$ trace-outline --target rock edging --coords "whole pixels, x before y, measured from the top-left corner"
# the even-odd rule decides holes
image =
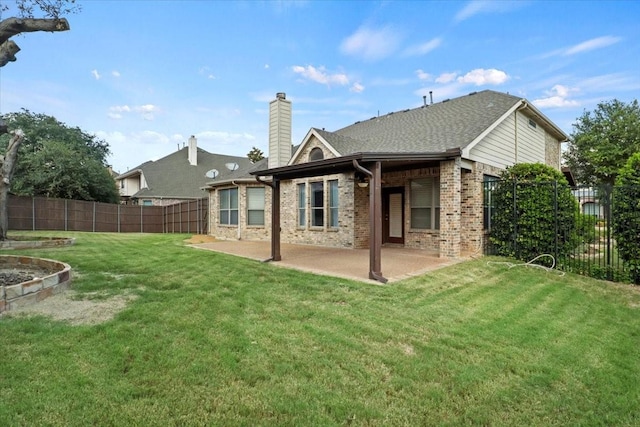
[[[22,256],[0,255],[0,268],[28,268],[28,266],[35,266],[47,270],[56,272],[46,276],[17,284],[5,286],[0,286],[0,313],[35,303],[68,289],[72,280],[71,267],[65,263],[48,259]]]

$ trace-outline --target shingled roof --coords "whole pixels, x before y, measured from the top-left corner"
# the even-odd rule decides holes
[[[238,169],[247,167],[251,164],[249,158],[210,153],[197,147],[197,165],[190,165],[188,158],[188,146],[167,156],[155,161],[148,161],[120,176],[121,179],[139,170],[143,173],[148,187],[142,189],[132,196],[138,198],[201,198],[205,196],[202,189],[211,179],[204,174],[215,168],[219,173],[220,178],[233,173],[226,165],[234,163],[238,165]]]
[[[438,103],[391,113],[355,123],[351,125],[333,132],[317,129],[313,129],[342,156],[357,153],[405,153],[424,152],[435,153],[446,152],[453,149],[463,149],[512,109],[520,104],[529,109],[530,114],[542,118],[550,129],[561,137],[567,137],[562,132],[530,104],[524,103],[522,98],[500,92],[485,90]]]

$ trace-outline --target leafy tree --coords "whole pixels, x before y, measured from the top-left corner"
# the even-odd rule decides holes
[[[254,146],[251,150],[247,155],[247,156],[251,162],[251,163],[255,163],[260,160],[264,159],[264,154],[261,150]]]
[[[565,156],[566,161],[580,183],[592,185],[599,184],[614,184],[619,170],[633,153],[640,152],[640,108],[637,99],[628,104],[615,99],[611,101],[600,103],[594,112],[585,112],[573,126],[574,131]]]
[[[26,109],[21,112],[8,114],[4,118],[11,128],[20,128],[24,133],[24,140],[19,150],[12,187],[13,192],[21,195],[54,197],[115,203],[119,200],[119,194],[115,183],[106,166],[106,159],[109,153],[109,148],[107,143],[83,131],[78,127],[72,128],[50,116],[32,113]],[[0,137],[0,148],[5,146],[6,137]]]
[[[640,284],[640,151],[631,156],[625,166],[620,170],[613,194],[612,216],[613,220],[613,230],[616,240],[616,246],[620,256],[627,264],[630,269],[631,276],[635,284]]]
[[[561,172],[549,166],[540,163],[530,164],[515,164],[504,171],[494,190],[493,197],[495,208],[492,218],[492,226],[490,240],[499,255],[506,256],[528,261],[542,254],[549,254],[561,257],[568,255],[574,246],[572,237],[578,210],[578,204],[569,187],[565,177]]]

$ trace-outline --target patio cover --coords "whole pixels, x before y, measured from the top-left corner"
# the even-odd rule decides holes
[[[342,173],[348,173],[357,171],[369,176],[369,217],[370,236],[369,243],[369,278],[385,283],[387,279],[383,276],[381,269],[382,223],[382,183],[381,176],[383,172],[421,168],[426,165],[445,160],[451,160],[461,156],[461,149],[455,149],[439,153],[356,153],[350,155],[269,169],[251,172],[259,182],[272,187],[271,257],[269,261],[281,261],[280,244],[280,184],[281,180],[287,180]],[[271,182],[260,179],[263,177],[272,177]]]

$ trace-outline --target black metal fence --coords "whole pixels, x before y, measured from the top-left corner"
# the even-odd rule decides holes
[[[504,241],[495,237],[509,235],[508,250],[515,257],[524,261],[530,261],[524,258],[538,253],[538,248],[544,248],[544,252],[554,256],[557,269],[611,281],[628,282],[632,281],[628,267],[617,251],[613,225],[615,219],[613,207],[617,186],[584,187],[570,188],[558,183],[528,183],[496,181],[484,182],[484,225],[486,235],[484,249],[484,253],[489,255],[504,254]],[[522,221],[521,215],[528,215],[526,203],[532,203],[519,196],[531,186],[544,186],[544,191],[536,193],[542,200],[535,201],[550,207],[543,217],[532,221]],[[505,214],[497,204],[497,189],[499,185],[513,186],[509,193],[510,211],[506,216],[509,221],[504,222]],[[558,204],[558,194],[567,194],[568,190],[575,200],[578,208],[574,213],[562,211],[562,205]],[[575,216],[571,221],[562,221],[568,214]],[[550,243],[543,240],[550,237],[556,241]],[[499,212],[502,216],[502,221],[496,220]],[[635,232],[640,234],[640,229]]]
[[[9,230],[51,230],[97,232],[181,233],[206,234],[208,227],[208,202],[207,198],[187,201],[167,206],[124,205],[64,199],[10,196],[8,209],[9,223]]]

